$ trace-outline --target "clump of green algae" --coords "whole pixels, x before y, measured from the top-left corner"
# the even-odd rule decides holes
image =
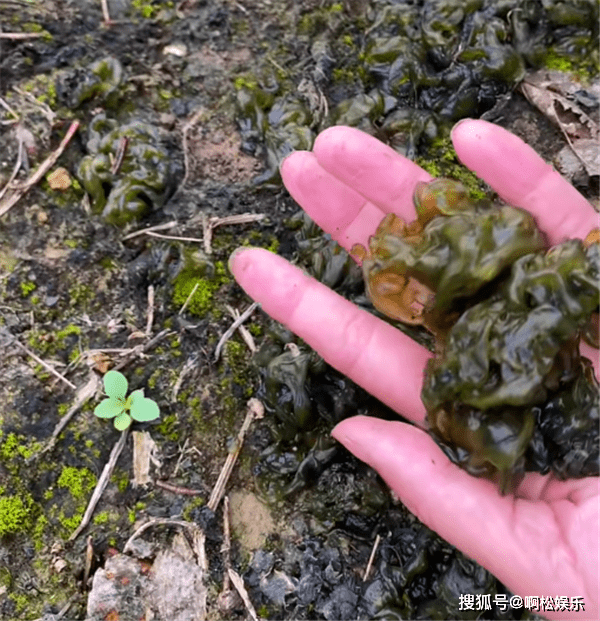
[[[488,201],[473,202],[462,184],[445,178],[418,184],[414,196],[418,219],[408,225],[392,213],[386,216],[369,242],[369,251],[358,245],[352,250],[361,260],[367,288],[375,307],[397,320],[425,325],[437,338],[436,356],[427,367],[422,394],[432,432],[443,442],[452,458],[474,475],[497,479],[503,492],[511,488],[513,477],[527,470],[551,471],[562,478],[598,475],[599,438],[597,385],[590,362],[580,356],[578,344],[599,307],[600,242],[592,236],[586,246],[579,240],[569,240],[549,249],[532,216],[524,210],[506,206],[493,207]]]

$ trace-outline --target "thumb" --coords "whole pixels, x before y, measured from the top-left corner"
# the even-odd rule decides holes
[[[452,464],[426,432],[411,425],[368,417],[358,416],[343,421],[334,428],[332,435],[354,454],[375,469],[396,493],[409,510],[431,529],[491,572],[515,593],[522,595],[545,594],[547,590],[560,592],[562,584],[577,580],[567,556],[563,554],[563,547],[553,545],[562,539],[554,520],[547,519],[548,507],[509,495],[501,496],[492,481],[476,478]]]

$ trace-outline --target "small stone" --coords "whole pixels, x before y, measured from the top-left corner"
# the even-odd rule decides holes
[[[68,189],[72,184],[72,182],[68,171],[64,167],[60,167],[48,174],[46,178],[51,189],[55,190],[64,191]]]
[[[182,43],[175,43],[167,45],[163,49],[163,55],[171,55],[179,57],[185,57],[188,51],[186,45]]]

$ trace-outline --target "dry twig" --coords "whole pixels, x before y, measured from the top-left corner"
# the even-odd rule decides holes
[[[0,216],[2,216],[10,210],[29,190],[33,186],[38,183],[58,159],[79,127],[79,121],[73,121],[63,139],[57,149],[49,156],[44,161],[25,183],[14,190],[12,194],[0,203]]]
[[[43,37],[45,33],[10,33],[0,32],[0,39],[19,40],[23,40]]]
[[[225,344],[239,327],[245,322],[259,305],[258,303],[254,302],[236,319],[220,339],[216,347],[214,357],[215,363],[219,358],[222,350]]]
[[[44,368],[67,385],[74,390],[77,388],[76,385],[71,382],[62,375],[56,371],[53,367],[40,358],[23,345],[16,339],[14,339],[14,343],[20,348],[29,356],[34,359],[37,363],[41,364]]]
[[[136,231],[129,234],[122,238],[122,242],[133,238],[147,233],[153,231],[163,230],[171,228],[177,225],[179,223],[175,220],[169,222],[152,226],[147,228]]]
[[[173,387],[171,399],[175,401],[184,379],[197,365],[197,361],[198,359],[197,355],[193,355],[188,358],[184,364],[180,373]]]
[[[178,311],[178,315],[182,315],[185,310],[190,302],[192,298],[199,286],[199,282],[197,282],[194,286],[192,290],[186,299],[179,312]]]
[[[109,459],[104,468],[92,495],[80,524],[76,530],[72,534],[69,538],[69,542],[73,540],[86,528],[92,516],[98,502],[111,476],[120,455],[125,445],[129,430],[127,429],[122,432],[118,441],[114,446],[111,452]]]
[[[379,533],[375,539],[371,553],[368,562],[363,578],[363,582],[367,581],[372,565],[374,561],[375,555],[381,540]]]
[[[154,347],[160,341],[174,333],[168,329],[164,329],[145,344],[138,345],[130,350],[130,353],[126,354],[126,357],[115,366],[113,370],[120,370],[129,364],[134,359]]]
[[[75,402],[73,405],[61,419],[55,427],[51,436],[45,447],[39,452],[28,458],[27,463],[33,460],[39,456],[49,451],[54,447],[56,440],[60,434],[68,424],[72,418],[79,410],[96,392],[100,382],[98,376],[92,371],[87,384],[78,390]]]
[[[20,117],[19,116],[10,106],[4,99],[0,97],[0,105],[6,109],[12,116],[14,116],[16,121],[18,121]]]
[[[109,12],[108,1],[106,0],[101,0],[101,2],[103,17],[104,24],[108,26],[112,24],[112,20],[111,20]]]
[[[181,449],[180,454],[178,458],[178,460],[173,471],[173,476],[176,476],[178,472],[184,457],[187,452],[186,448],[190,438],[186,438],[183,446]]]
[[[243,580],[233,569],[229,568],[228,573],[233,584],[243,601],[245,606],[253,621],[259,621],[257,614],[251,602],[246,589],[244,585]]]
[[[24,144],[23,140],[19,138],[18,143],[18,148],[17,159],[11,175],[6,184],[2,190],[0,190],[0,201],[5,193],[9,190],[12,183],[16,177],[22,165]]]
[[[14,85],[13,90],[26,99],[42,112],[42,114],[46,119],[50,126],[53,126],[56,117],[56,113],[45,103],[39,101],[29,92],[23,90]]]
[[[231,567],[231,558],[230,554],[231,546],[229,516],[229,500],[228,496],[224,496],[223,501],[223,544],[221,550],[223,553],[224,566],[226,571]],[[225,585],[227,585],[227,591],[229,587],[228,583],[229,579],[227,573],[224,577],[224,585],[223,590],[226,590]]]
[[[87,539],[86,548],[86,554],[84,568],[83,579],[83,583],[84,589],[87,585],[91,570],[93,559],[93,554],[94,550],[93,545],[93,539],[92,535],[88,535]]]
[[[196,556],[198,566],[206,572],[208,567],[204,546],[205,536],[199,526],[194,523],[181,520],[164,519],[158,518],[145,523],[136,530],[126,543],[123,549],[124,555],[129,551],[134,540],[148,529],[156,525],[161,525],[176,526],[187,529],[191,532],[193,541],[193,549]]]
[[[152,331],[152,326],[154,318],[154,309],[155,293],[153,285],[149,285],[148,290],[148,313],[145,334],[148,338]]]
[[[190,165],[189,159],[188,136],[190,131],[197,123],[206,112],[203,108],[198,109],[187,123],[185,123],[182,129],[182,147],[184,158],[184,176],[176,192],[176,194],[183,190],[189,177]]]
[[[248,347],[253,354],[257,351],[257,348],[253,338],[249,331],[247,330],[243,324],[238,326],[238,331],[242,337]],[[226,308],[229,313],[232,317],[235,320],[239,319],[240,315],[239,311],[226,304]]]
[[[154,483],[156,486],[175,494],[194,496],[200,495],[204,493],[203,491],[173,485],[165,481],[155,480]]]
[[[220,226],[238,224],[245,224],[259,221],[265,218],[265,214],[258,214],[244,213],[246,214],[241,214],[222,217],[203,218],[203,223],[204,249],[207,254],[212,254],[212,248],[211,243],[212,241],[212,234],[214,229]]]
[[[120,140],[119,143],[116,156],[112,162],[110,173],[115,176],[120,170],[122,165],[128,148],[129,140],[127,137],[123,136]]]
[[[164,235],[151,231],[146,231],[145,234],[162,239],[178,241],[191,242],[202,243],[205,241],[202,239],[189,237],[175,236]]]
[[[248,408],[246,416],[234,444],[227,457],[207,504],[208,508],[215,511],[223,495],[225,487],[241,450],[245,436],[253,420],[262,418],[264,415],[264,406],[257,398],[251,398],[248,402]]]
[[[224,572],[223,579],[223,586],[218,599],[219,606],[222,612],[228,612],[231,599],[233,593],[231,589],[229,571],[231,568],[231,554],[230,556],[231,544],[229,518],[229,501],[228,496],[224,496],[223,503],[223,544],[221,548],[223,555]]]

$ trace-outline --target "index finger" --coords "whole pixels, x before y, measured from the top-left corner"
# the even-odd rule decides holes
[[[324,130],[317,138],[312,152],[300,151],[293,153],[284,160],[281,166],[281,173],[285,186],[296,201],[319,226],[348,251],[356,242],[367,246],[368,240],[386,214],[392,212],[407,220],[414,220],[415,214],[412,198],[414,187],[418,181],[429,181],[432,177],[418,166],[375,138],[355,128],[336,126]]]

